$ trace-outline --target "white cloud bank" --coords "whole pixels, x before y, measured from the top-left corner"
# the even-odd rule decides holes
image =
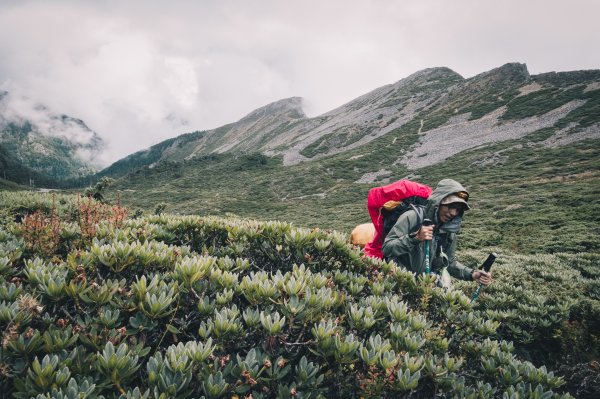
[[[172,1],[66,0],[2,0],[0,4],[0,88],[41,102],[55,110],[83,120],[109,144],[102,162],[106,164],[165,139],[187,132],[214,128],[239,119],[254,109],[281,98],[300,96],[305,99],[305,110],[310,116],[323,113],[375,88],[396,81],[424,68],[447,66],[466,78],[510,62],[525,62],[531,73],[600,68],[600,31],[595,20],[600,13],[600,2],[593,0],[552,1],[420,0],[308,0],[300,2],[270,0],[256,1],[232,0]]]

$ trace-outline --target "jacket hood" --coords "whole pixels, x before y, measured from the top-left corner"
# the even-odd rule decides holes
[[[428,199],[430,205],[432,205],[436,207],[440,205],[441,200],[451,194],[461,192],[468,192],[460,183],[454,180],[450,179],[444,179],[440,181],[435,189]]]
[[[437,224],[437,210],[442,200],[450,194],[461,192],[469,192],[460,183],[452,179],[442,179],[439,183],[428,199],[428,203],[425,210],[425,214]],[[449,230],[457,230],[459,227],[463,216],[458,216],[446,224],[445,228]]]

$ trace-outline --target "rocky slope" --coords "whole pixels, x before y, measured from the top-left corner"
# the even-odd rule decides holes
[[[524,64],[512,63],[467,79],[447,68],[431,68],[416,73],[395,83],[378,88],[329,112],[313,118],[307,118],[302,109],[302,100],[297,97],[281,100],[258,109],[238,121],[213,130],[187,134],[164,142],[122,160],[121,164],[144,166],[160,161],[179,161],[215,153],[247,153],[260,152],[269,156],[282,156],[286,166],[356,149],[390,133],[405,135],[410,122],[409,133],[419,133],[419,138],[412,147],[400,149],[397,161],[412,169],[434,164],[462,151],[486,144],[520,138],[542,129],[551,129],[554,135],[547,138],[548,145],[559,145],[591,137],[600,137],[600,71],[581,71],[530,75]]]

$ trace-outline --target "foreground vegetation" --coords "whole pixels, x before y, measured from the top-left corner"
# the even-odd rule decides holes
[[[124,398],[167,397],[436,397],[562,397],[570,392],[584,398],[595,390],[593,370],[558,370],[555,360],[570,352],[577,358],[569,365],[584,364],[598,354],[598,281],[594,274],[598,259],[584,254],[542,257],[503,255],[498,262],[497,284],[485,290],[474,304],[470,302],[473,283],[458,283],[459,290],[444,292],[429,279],[417,278],[391,264],[363,259],[358,251],[348,246],[344,234],[314,229],[296,228],[287,223],[211,217],[159,215],[128,219],[126,209],[72,196],[0,193],[2,224],[0,254],[0,328],[3,332],[0,353],[1,390],[15,397],[120,397]],[[474,266],[486,255],[481,251],[464,251],[464,260]]]

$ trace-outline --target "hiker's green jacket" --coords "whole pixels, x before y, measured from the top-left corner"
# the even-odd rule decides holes
[[[414,209],[407,211],[401,215],[384,240],[382,248],[386,260],[394,262],[417,274],[425,273],[425,242],[418,241],[415,236],[424,218],[432,220],[435,224],[434,233],[430,249],[430,271],[439,273],[443,267],[447,265],[447,270],[453,277],[465,280],[472,280],[472,269],[458,262],[456,258],[457,234],[459,232],[462,219],[462,214],[443,225],[439,225],[437,210],[442,199],[451,194],[463,191],[466,192],[465,188],[459,183],[450,179],[443,179],[438,185],[429,198],[421,218]]]

